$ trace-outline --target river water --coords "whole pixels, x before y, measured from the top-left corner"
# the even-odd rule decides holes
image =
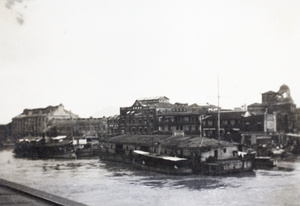
[[[128,205],[164,205],[168,206],[199,205],[300,205],[300,160],[293,162],[278,162],[284,169],[264,170],[258,170],[251,173],[234,175],[222,177],[218,176],[213,177],[209,176],[196,175],[186,176],[171,176],[148,172],[140,170],[135,170],[128,165],[113,163],[102,162],[98,159],[74,160],[33,160],[21,158],[15,158],[11,150],[2,150],[0,153],[0,170],[1,178],[18,183],[40,190],[89,205],[105,205],[109,206]]]

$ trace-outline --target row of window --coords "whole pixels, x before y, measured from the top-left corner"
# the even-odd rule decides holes
[[[226,125],[235,126],[239,125],[240,122],[237,120],[222,120],[221,123],[221,125],[226,126]],[[214,124],[215,123],[211,120],[205,120],[207,121],[203,121],[203,126],[213,126]]]

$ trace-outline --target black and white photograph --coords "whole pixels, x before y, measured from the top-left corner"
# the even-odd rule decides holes
[[[217,206],[256,206],[300,206],[300,11],[300,1],[294,0],[89,0],[0,0],[0,205],[141,206],[196,206],[200,205]]]

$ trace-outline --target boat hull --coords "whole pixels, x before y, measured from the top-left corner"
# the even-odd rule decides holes
[[[25,142],[27,143],[17,143],[15,146],[14,152],[18,157],[39,158],[45,158],[66,159],[71,159],[76,157],[75,154],[72,144],[68,142],[69,143],[38,143],[40,144],[33,143],[29,143]]]
[[[238,159],[230,160],[219,161],[214,163],[209,163],[196,161],[186,160],[175,161],[167,160],[162,157],[155,155],[149,155],[133,154],[129,155],[123,154],[109,153],[103,149],[100,155],[100,159],[106,161],[111,161],[128,164],[132,164],[136,168],[146,171],[161,173],[172,175],[189,175],[193,174],[216,175],[223,175],[235,173],[245,172],[249,172],[253,171],[252,160],[242,160]]]
[[[253,164],[255,169],[271,169],[277,166],[277,161],[273,159],[270,157],[256,157],[255,159],[254,157]]]

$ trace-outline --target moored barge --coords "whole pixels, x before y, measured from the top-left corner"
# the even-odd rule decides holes
[[[211,139],[205,137],[193,136],[194,135],[189,136],[182,134],[178,135],[133,135],[126,134],[101,140],[100,159],[105,160],[115,161],[137,165],[144,169],[163,173],[174,174],[197,174],[218,175],[229,174],[235,172],[239,172],[252,171],[252,159],[242,158],[238,155],[238,145],[233,143]]]
[[[66,136],[56,136],[58,137],[54,137],[50,138],[49,137],[37,138],[29,138],[19,139],[14,148],[14,152],[18,157],[41,158],[45,158],[66,159],[75,158],[75,155],[73,143],[72,139],[71,139]]]

